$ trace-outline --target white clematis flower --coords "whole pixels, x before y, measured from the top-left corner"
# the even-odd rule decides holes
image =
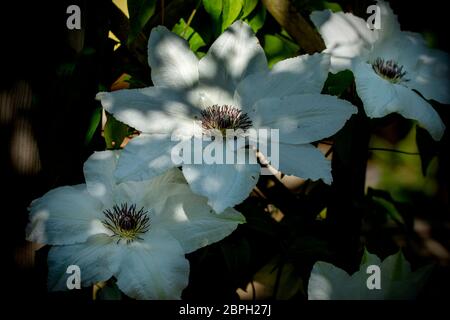
[[[416,298],[418,294],[425,284],[432,270],[432,265],[425,266],[413,272],[409,263],[400,251],[393,255],[389,256],[381,262],[377,256],[365,250],[361,263],[359,271],[351,275],[339,268],[329,263],[318,261],[313,267],[308,285],[308,300],[407,300]],[[375,265],[379,267],[380,285],[379,289],[375,288],[369,289],[367,284],[369,276],[377,276],[374,270],[367,267]],[[368,282],[372,282],[370,278]]]
[[[449,79],[449,54],[438,50],[428,48],[423,37],[416,33],[401,31],[397,19],[388,3],[379,0],[377,4],[380,9],[380,29],[371,30],[363,19],[348,13],[338,12],[333,14],[330,10],[312,12],[311,19],[318,29],[327,47],[325,51],[331,55],[331,71],[336,72],[346,69],[352,69],[355,79],[357,92],[363,102],[366,113],[370,118],[377,118],[396,112],[406,118],[415,120],[428,131],[435,140],[440,140],[446,127],[437,113],[429,103],[412,90],[416,90],[427,99],[433,99],[441,103],[450,104]]]
[[[229,129],[247,132],[251,129],[279,129],[280,170],[284,173],[331,183],[331,163],[310,143],[330,136],[337,132],[357,109],[349,103],[332,96],[320,94],[329,69],[329,56],[324,54],[305,55],[282,61],[269,70],[264,52],[249,26],[238,20],[214,42],[205,57],[200,60],[190,50],[186,41],[162,27],[157,27],[151,32],[148,48],[148,58],[154,86],[141,89],[122,90],[108,93],[102,92],[97,95],[104,108],[119,120],[144,133],[127,144],[119,162],[116,176],[120,181],[145,179],[156,175],[174,165],[171,159],[171,151],[178,141],[171,141],[170,137],[175,131],[178,136],[190,138],[200,132],[215,130],[222,133]],[[218,213],[243,201],[257,183],[260,167],[256,162],[255,148],[237,148],[236,154],[246,154],[250,160],[243,164],[183,164],[183,174],[194,192],[207,197],[209,203]]]
[[[86,184],[56,188],[33,202],[30,207],[30,222],[27,228],[27,239],[34,242],[53,245],[48,256],[49,273],[48,278],[48,286],[50,290],[66,290],[67,266],[74,265],[80,266],[82,286],[86,286],[115,277],[119,288],[130,297],[140,299],[180,299],[182,290],[188,285],[189,267],[185,254],[222,239],[235,230],[238,224],[245,222],[245,218],[234,209],[228,209],[220,216],[213,213],[203,197],[193,194],[179,170],[175,168],[149,181],[115,183],[113,173],[116,168],[118,153],[110,151],[95,152],[86,162],[84,168]]]

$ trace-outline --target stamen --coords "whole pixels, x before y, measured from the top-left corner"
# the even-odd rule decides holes
[[[236,130],[240,129],[244,131],[248,129],[252,126],[252,122],[246,113],[243,112],[237,108],[232,106],[226,105],[218,106],[220,105],[214,105],[207,108],[201,112],[202,120],[202,128],[205,130],[218,130],[224,135],[227,129],[231,129]]]
[[[405,82],[410,80],[404,78],[406,71],[403,71],[403,66],[399,65],[393,60],[385,60],[381,58],[377,58],[372,65],[373,70],[379,75],[383,78],[393,83]]]
[[[123,239],[128,244],[138,239],[141,240],[140,236],[148,231],[150,227],[150,219],[147,212],[142,207],[139,211],[135,210],[137,205],[133,204],[128,207],[128,203],[124,203],[119,206],[115,204],[111,209],[107,209],[103,212],[106,218],[103,222],[104,226],[111,230],[115,234],[112,236],[118,237],[117,244]]]

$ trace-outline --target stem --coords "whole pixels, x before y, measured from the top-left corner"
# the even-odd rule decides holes
[[[368,148],[370,137],[369,122],[361,106],[358,113],[350,119],[346,125],[336,137],[332,161],[332,169],[334,180],[331,187],[332,193],[327,212],[327,222],[329,227],[330,243],[332,250],[335,254],[336,259],[335,263],[350,272],[355,271],[360,262],[360,236],[362,217],[360,208],[358,204],[362,202],[365,194],[365,185],[366,169],[368,157]]]
[[[193,10],[190,15],[183,31],[181,35],[181,37],[185,37],[184,36],[192,21],[201,3],[201,1],[202,0],[198,1],[196,6]]]

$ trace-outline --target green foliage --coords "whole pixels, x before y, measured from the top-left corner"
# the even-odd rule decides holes
[[[124,140],[129,134],[130,128],[123,123],[117,120],[112,116],[108,115],[106,123],[104,129],[104,135],[107,149],[119,149]]]
[[[93,112],[89,123],[88,130],[86,133],[85,140],[85,145],[88,145],[92,139],[98,127],[101,122],[102,112],[102,107],[96,107]]]
[[[157,0],[127,0],[127,2],[130,18],[130,31],[127,42],[129,44],[133,42],[149,20],[153,15],[155,11]]]
[[[263,26],[266,14],[264,6],[257,0],[202,0],[203,6],[205,10],[211,18],[213,23],[213,28],[218,35],[226,29],[235,21],[241,19],[247,22],[252,28],[254,32],[258,31]]]
[[[188,41],[190,47],[193,52],[197,53],[198,49],[199,49],[207,44],[205,42],[201,35],[192,28],[192,26],[188,26],[183,18],[181,18],[179,22],[173,27],[172,31]]]
[[[351,86],[354,80],[353,73],[349,70],[345,70],[335,74],[329,73],[328,77],[324,85],[324,93],[337,96],[341,96],[345,91],[347,89]]]
[[[264,37],[264,50],[266,54],[268,61],[270,67],[277,62],[282,60],[288,58],[295,56],[299,48],[295,43],[285,36],[280,34],[271,35],[267,33]]]
[[[433,158],[438,154],[439,143],[434,140],[428,132],[428,131],[420,127],[416,127],[416,142],[420,155],[422,172],[425,177],[428,167]]]

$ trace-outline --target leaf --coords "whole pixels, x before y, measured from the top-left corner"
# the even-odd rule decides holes
[[[96,107],[93,112],[91,117],[89,126],[85,138],[85,145],[88,145],[92,139],[101,121],[102,111],[102,107]]]
[[[115,119],[112,115],[108,114],[106,123],[104,129],[104,135],[107,149],[119,149],[124,140],[129,134],[129,127],[123,123]]]
[[[244,18],[248,16],[256,7],[258,3],[258,0],[244,0],[243,12],[241,18]]]
[[[269,67],[270,67],[277,62],[285,59],[294,56],[297,51],[299,47],[294,43],[284,37],[280,35],[270,35],[268,34],[264,36],[264,50],[268,59]]]
[[[331,10],[332,12],[336,12],[343,11],[341,6],[338,3],[334,2],[330,2],[324,1],[323,4],[324,8],[327,9]]]
[[[197,52],[198,49],[206,45],[205,41],[204,40],[200,35],[199,33],[194,30],[191,26],[187,26],[187,25],[183,18],[181,18],[179,22],[173,27],[172,31],[187,40],[191,49],[193,52]]]
[[[243,0],[222,0],[223,2],[222,19],[222,32],[232,24],[238,17],[242,9],[243,5]]]
[[[253,11],[244,21],[246,21],[250,26],[255,33],[263,26],[265,21],[266,15],[266,11],[265,7],[261,4],[259,4],[259,8],[258,9]]]
[[[353,82],[354,78],[353,73],[349,70],[345,70],[335,74],[329,73],[328,77],[324,85],[324,92],[331,95],[340,96]]]
[[[437,155],[439,147],[439,143],[434,140],[428,132],[428,131],[416,125],[416,143],[420,154],[422,174],[426,176],[427,169],[432,159]]]
[[[396,206],[396,201],[392,197],[389,192],[383,190],[379,190],[371,188],[368,188],[367,195],[373,202],[379,206],[384,209],[385,213],[389,216],[395,221],[400,224],[405,224],[404,218],[398,210]]]
[[[220,16],[222,12],[222,0],[202,0],[203,4],[204,7],[206,11],[212,18],[215,22],[218,22],[220,20]]]
[[[133,42],[146,24],[153,15],[155,11],[156,7],[156,0],[127,0],[127,4],[129,12],[130,27],[130,31],[127,42],[129,44]]]

